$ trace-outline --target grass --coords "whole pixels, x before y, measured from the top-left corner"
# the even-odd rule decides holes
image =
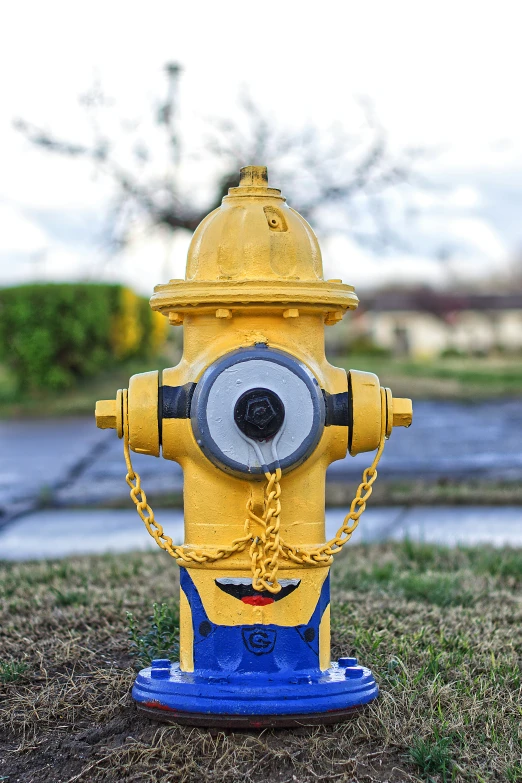
[[[438,774],[444,782],[450,779],[449,776],[453,765],[449,748],[450,737],[437,737],[426,739],[416,737],[409,750],[409,757],[412,762],[419,770],[422,776],[427,780],[433,779],[432,776]]]
[[[0,661],[0,683],[6,683],[15,682],[19,680],[25,672],[27,667],[25,663],[21,661],[12,660],[10,661]]]
[[[149,665],[154,658],[169,658],[173,660],[178,659],[179,641],[179,604],[173,601],[170,605],[166,603],[153,603],[152,614],[149,618],[145,631],[140,630],[138,621],[132,612],[127,612],[128,634],[130,642],[130,651],[136,658],[141,667]]]
[[[423,479],[412,477],[407,480],[387,480],[379,476],[379,480],[374,484],[371,500],[371,506],[397,506],[472,505],[494,505],[498,506],[513,505],[522,505],[522,484],[518,481],[503,481],[484,478],[476,479],[457,478]],[[328,507],[344,507],[350,505],[353,495],[353,487],[350,482],[342,481],[328,480],[326,487],[326,502]],[[177,499],[172,495],[170,506],[163,499],[159,501],[166,507],[181,506],[181,498]],[[157,500],[155,505],[159,507]]]
[[[94,557],[80,557],[62,561],[0,564],[0,626],[2,635],[0,673],[0,780],[66,783],[106,781],[110,783],[225,781],[229,783],[307,783],[317,781],[380,783],[494,781],[517,783],[522,779],[521,632],[522,550],[480,547],[449,549],[407,542],[397,544],[352,546],[333,568],[332,656],[355,655],[373,670],[380,685],[381,697],[353,720],[336,726],[257,732],[207,730],[155,724],[137,713],[128,694],[137,668],[153,656],[176,653],[178,572],[172,560],[160,552]],[[57,600],[58,596],[82,595],[82,600]]]
[[[404,396],[416,398],[441,399],[458,399],[471,400],[507,396],[520,396],[522,392],[522,364],[520,356],[508,356],[440,358],[421,360],[404,359],[370,354],[356,354],[352,356],[338,357],[331,362],[347,369],[351,368],[360,369],[376,373],[380,379],[382,384],[391,388],[395,396]]]
[[[89,597],[87,592],[80,590],[65,590],[63,591],[53,587],[51,589],[55,596],[55,602],[56,606],[68,606],[81,605],[86,606],[89,602]]]
[[[40,390],[33,395],[20,396],[16,393],[13,380],[4,367],[0,364],[0,418],[33,417],[59,417],[77,415],[94,416],[94,402],[99,399],[109,399],[114,398],[118,389],[128,387],[129,378],[134,374],[159,369],[178,363],[181,349],[175,344],[169,344],[170,355],[153,359],[133,359],[116,366],[90,379],[83,380],[70,389],[60,392]]]

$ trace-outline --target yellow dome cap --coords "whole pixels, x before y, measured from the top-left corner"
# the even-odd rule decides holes
[[[239,187],[230,189],[221,206],[205,218],[195,231],[188,253],[186,280],[255,280],[268,279],[321,280],[323,276],[321,254],[318,242],[310,226],[298,213],[289,208],[279,189],[268,188],[266,167],[247,166],[241,170]]]

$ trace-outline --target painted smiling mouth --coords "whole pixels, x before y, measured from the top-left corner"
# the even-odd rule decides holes
[[[251,578],[242,578],[224,577],[215,580],[216,585],[227,594],[236,598],[246,604],[254,606],[263,606],[271,604],[287,596],[295,590],[300,584],[301,579],[282,579],[278,581],[282,588],[279,593],[273,594],[268,591],[256,591],[253,587]]]

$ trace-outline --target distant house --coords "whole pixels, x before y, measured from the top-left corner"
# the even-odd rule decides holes
[[[495,351],[510,353],[522,352],[522,293],[502,294],[468,294],[441,292],[428,289],[411,291],[389,291],[363,296],[357,311],[343,320],[344,338],[348,344],[354,340],[366,340],[395,354],[419,358],[437,356],[443,351],[454,350],[468,354],[485,355]]]

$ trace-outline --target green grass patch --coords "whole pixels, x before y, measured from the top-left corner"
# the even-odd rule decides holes
[[[26,392],[22,394],[14,389],[12,376],[0,363],[0,418],[29,417],[59,417],[75,415],[94,416],[94,404],[97,399],[114,399],[118,388],[128,388],[129,378],[135,374],[160,369],[177,364],[180,356],[180,347],[176,344],[168,344],[169,351],[166,355],[150,359],[134,359],[118,363],[92,377],[77,382],[69,389],[55,392],[41,389],[36,393]]]
[[[352,581],[352,575],[346,575],[344,584],[357,586],[364,591],[378,586],[390,594],[403,597],[407,600],[420,601],[442,607],[457,606],[469,606],[477,597],[473,591],[466,588],[464,579],[460,575],[410,571],[401,573],[397,567],[390,563],[383,565],[377,565],[370,570],[361,572],[358,576],[356,581]]]
[[[441,607],[460,606],[469,606],[480,597],[485,585],[480,590],[476,575],[482,572],[483,566],[476,550],[455,549],[453,550],[428,544],[416,543],[407,540],[396,545],[394,558],[384,560],[359,569],[356,574],[348,572],[342,577],[342,584],[347,587],[351,586],[366,591],[378,588],[390,595],[401,597],[409,601],[421,602]],[[503,557],[509,558],[509,555],[496,554],[501,563]],[[505,576],[498,571],[496,575],[501,579]],[[487,549],[482,556],[486,557]]]
[[[498,550],[491,548],[479,548],[469,551],[469,555],[471,562],[471,566],[476,573],[484,573],[505,580],[511,580],[518,585],[522,585],[522,551],[515,549],[504,549]]]
[[[520,783],[522,780],[522,763],[517,763],[515,764],[510,764],[506,767],[505,771],[506,781],[509,783]]]
[[[87,591],[73,590],[65,590],[63,591],[56,588],[51,588],[55,596],[55,604],[62,607],[73,606],[86,606],[89,602],[89,597]]]
[[[21,678],[27,669],[27,664],[22,661],[6,661],[0,660],[0,683],[14,683],[21,679]]]
[[[423,778],[428,781],[432,780],[434,775],[438,775],[444,783],[451,779],[450,774],[452,763],[451,754],[449,746],[450,742],[450,738],[446,737],[438,737],[426,738],[416,737],[409,749],[409,757],[412,762],[419,770]]]
[[[376,373],[383,385],[391,387],[396,395],[408,394],[417,397],[461,399],[471,400],[496,396],[518,396],[522,394],[522,364],[520,356],[462,357],[439,357],[427,360],[414,360],[397,358],[370,353],[336,357],[334,362],[347,369],[356,368]]]
[[[169,658],[175,661],[179,656],[179,605],[176,601],[169,603],[154,603],[152,612],[144,628],[140,628],[139,622],[132,612],[127,612],[128,633],[130,642],[130,654],[135,656],[140,667],[149,665],[154,658]]]
[[[397,587],[407,600],[422,601],[442,607],[457,606],[468,606],[476,599],[472,591],[464,589],[460,579],[452,575],[444,575],[428,573],[424,574],[412,573],[399,577]]]

